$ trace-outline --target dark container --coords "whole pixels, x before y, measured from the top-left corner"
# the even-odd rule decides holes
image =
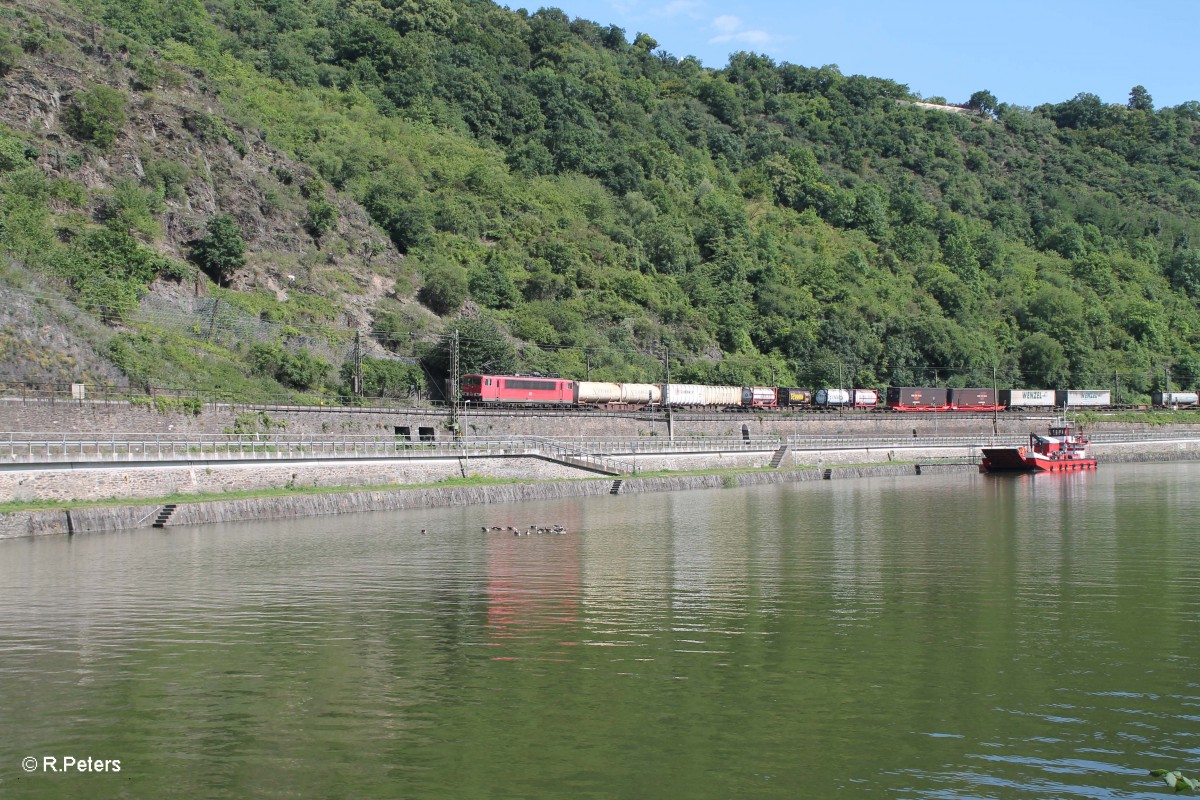
[[[947,404],[947,389],[935,387],[887,387],[886,404],[889,408],[901,407],[914,408],[944,408]]]
[[[779,392],[779,405],[791,407],[798,406],[811,406],[813,401],[812,390],[810,389],[785,387],[780,387]]]
[[[951,407],[963,409],[984,408],[990,410],[996,406],[996,390],[989,388],[951,388],[949,392],[949,400]]]

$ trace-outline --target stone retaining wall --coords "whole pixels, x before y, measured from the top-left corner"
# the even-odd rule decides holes
[[[74,500],[129,499],[290,487],[356,487],[436,483],[451,478],[477,476],[519,481],[549,481],[591,477],[595,473],[532,456],[496,456],[476,458],[347,459],[343,460],[197,461],[110,463],[85,462],[36,466],[0,465],[0,498],[20,500]],[[981,455],[978,447],[933,447],[925,448],[850,448],[823,451],[789,450],[782,467],[837,467],[848,464],[934,462],[947,459],[971,460]],[[774,450],[675,454],[613,454],[617,460],[634,464],[642,473],[666,470],[679,472],[739,468],[760,468],[769,465]],[[1093,445],[1099,457],[1107,462],[1200,459],[1200,440],[1189,441]]]
[[[523,483],[489,486],[381,490],[190,503],[182,502],[168,523],[168,527],[261,519],[276,519],[374,511],[390,511],[440,506],[514,502],[610,494],[613,479],[595,478],[532,484]],[[824,479],[824,470],[791,470],[736,474],[622,479],[621,494],[802,482]],[[70,512],[70,533],[81,534],[149,527],[161,506],[140,506],[76,509]],[[0,514],[0,539],[24,537],[68,532],[68,512],[61,510]],[[915,475],[913,465],[835,468],[830,476],[835,479],[862,477]],[[971,464],[946,468],[975,469]]]
[[[593,478],[582,480],[561,480],[542,483],[516,483],[496,486],[456,487],[363,491],[191,503],[183,502],[167,525],[172,526],[259,519],[271,519],[481,503],[509,503],[529,500],[609,494],[614,479]],[[947,471],[976,469],[975,464],[963,462],[923,463],[919,469],[914,464],[894,464],[874,466],[838,466],[824,453],[826,468],[751,472],[732,475],[708,475],[622,479],[621,493],[635,493],[789,483],[822,480],[828,470],[831,479],[913,475]],[[71,532],[78,534],[148,527],[160,506],[134,505],[121,507],[76,509],[71,511],[55,510],[0,514],[0,539],[64,533]],[[1200,459],[1200,442],[1181,442],[1156,445],[1152,449],[1134,444],[1097,445],[1102,460],[1109,462],[1147,462]]]
[[[206,405],[198,416],[179,412],[159,413],[153,408],[114,401],[46,401],[0,398],[0,431],[103,433],[221,434],[254,423],[257,430],[296,434],[329,434],[395,436],[398,428],[408,428],[414,440],[420,428],[431,429],[438,441],[448,440],[446,412],[428,408],[385,410],[333,408],[252,411],[245,407]],[[673,415],[675,438],[710,437],[840,435],[882,436],[887,435],[949,436],[992,433],[992,414],[808,413],[781,412],[701,414],[683,411]],[[665,419],[634,415],[602,415],[566,412],[530,412],[470,411],[462,417],[466,433],[474,438],[504,438],[518,436],[542,436],[554,438],[632,438],[668,435]],[[1004,413],[998,416],[1000,433],[1023,432],[1046,427],[1043,413],[1033,425],[1025,415]]]

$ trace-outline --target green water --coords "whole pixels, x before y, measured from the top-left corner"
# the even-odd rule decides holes
[[[1093,474],[1003,477],[961,474],[601,498],[0,542],[0,797],[420,798],[1119,798],[1168,796],[1146,769],[1200,764],[1200,464],[1106,465]],[[47,773],[42,758],[118,759],[120,773]],[[480,527],[565,524],[566,535],[518,537]],[[20,762],[31,755],[39,769],[26,774]]]

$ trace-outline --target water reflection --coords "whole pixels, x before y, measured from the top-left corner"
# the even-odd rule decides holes
[[[498,660],[571,660],[570,651],[579,644],[574,639],[581,607],[581,548],[579,535],[536,534],[517,536],[507,530],[487,534],[487,629],[489,645],[498,649],[491,657]],[[579,524],[576,518],[568,528]]]
[[[0,543],[0,727],[18,733],[0,744],[0,788],[32,796],[193,794],[221,798],[338,794],[443,798],[488,796],[821,797],[837,793],[916,798],[1154,797],[1149,767],[1196,764],[1200,756],[1200,567],[1196,561],[1199,466],[1176,463],[1017,479],[963,474],[578,500]],[[43,749],[129,759],[126,783],[15,780],[11,764]],[[558,524],[570,529],[566,536],[516,536],[482,528]]]

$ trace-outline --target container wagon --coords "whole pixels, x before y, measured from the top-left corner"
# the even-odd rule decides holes
[[[741,405],[750,408],[772,408],[778,406],[778,391],[776,387],[743,387],[742,392]]]
[[[1185,391],[1183,392],[1156,392],[1152,393],[1152,402],[1155,406],[1171,408],[1178,407],[1194,407],[1200,404],[1200,394],[1193,391]]]
[[[577,386],[577,403],[581,405],[614,406],[620,405],[641,407],[661,404],[661,387],[654,384],[617,383],[580,381]]]
[[[948,390],[944,388],[930,387],[888,387],[886,391],[886,407],[895,411],[943,411],[949,409]]]
[[[663,391],[663,402],[673,407],[725,407],[740,406],[742,402],[742,387],[677,384],[666,384]]]
[[[999,391],[999,401],[1000,405],[1010,410],[1052,410],[1056,404],[1055,390],[1046,389],[1029,389],[1025,390],[1013,389],[1004,389]]]
[[[878,405],[879,395],[877,391],[872,389],[853,389],[849,390],[828,388],[817,390],[814,396],[814,401],[817,406],[824,407],[837,407],[874,408]]]
[[[855,389],[853,392],[853,404],[855,408],[871,409],[876,408],[879,404],[879,392],[873,389]]]
[[[1083,407],[1087,408],[1106,407],[1111,406],[1111,390],[1057,390],[1056,395],[1056,405],[1063,408]]]
[[[949,388],[948,393],[950,408],[956,411],[997,411],[1002,408],[997,403],[996,389],[988,388]]]
[[[780,406],[791,407],[807,407],[813,405],[813,393],[811,389],[784,387],[780,387],[778,391],[778,396],[777,401]]]
[[[850,405],[851,397],[851,391],[842,389],[820,389],[815,392],[814,401],[817,406],[824,407],[845,407]]]

